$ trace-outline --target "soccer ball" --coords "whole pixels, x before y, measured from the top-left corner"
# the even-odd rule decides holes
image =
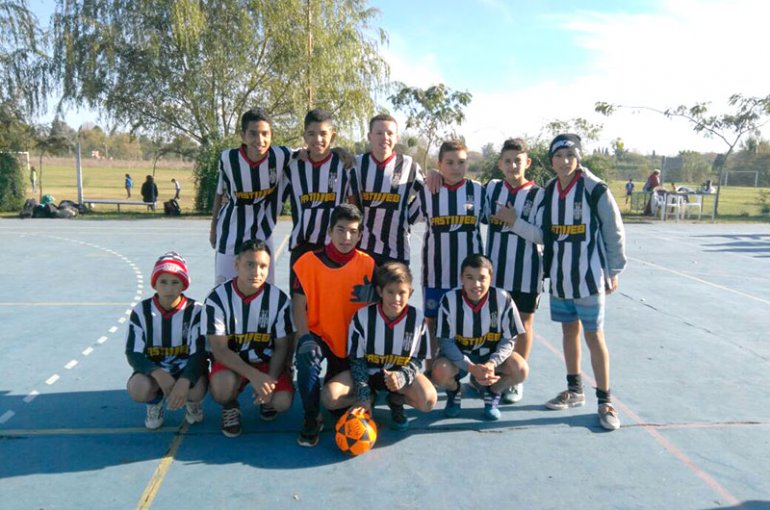
[[[370,450],[376,442],[377,434],[377,428],[376,424],[367,411],[363,408],[357,407],[349,411],[339,419],[335,427],[336,432],[335,439],[337,445],[341,451],[355,457]]]

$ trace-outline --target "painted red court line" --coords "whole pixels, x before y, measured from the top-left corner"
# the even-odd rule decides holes
[[[672,455],[686,466],[698,477],[702,480],[716,493],[723,498],[726,504],[737,506],[741,502],[689,457],[666,438],[657,430],[658,426],[653,426],[645,423],[638,414],[613,395],[613,403],[619,408]],[[549,350],[563,361],[564,360],[562,352],[556,348],[545,338],[541,335],[535,334],[536,338]],[[595,381],[585,373],[584,377],[588,380],[590,384],[595,385]]]

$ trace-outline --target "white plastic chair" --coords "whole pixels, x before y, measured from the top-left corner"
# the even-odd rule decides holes
[[[678,223],[682,212],[684,201],[683,197],[674,193],[667,193],[665,197],[665,205],[661,209],[661,219],[666,220],[672,213]]]
[[[700,194],[691,194],[687,196],[687,200],[682,205],[684,209],[684,217],[689,219],[690,211],[694,208],[697,212],[698,216],[698,220],[700,220],[702,215],[703,203],[703,196]]]

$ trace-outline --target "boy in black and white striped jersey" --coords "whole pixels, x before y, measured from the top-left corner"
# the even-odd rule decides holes
[[[430,357],[427,333],[423,315],[420,311],[407,303],[412,293],[412,275],[408,267],[401,263],[390,261],[377,268],[375,282],[380,301],[359,310],[351,321],[348,336],[348,351],[357,404],[370,411],[374,391],[388,391],[388,404],[391,410],[391,427],[396,430],[407,430],[408,423],[404,410],[405,403],[425,412],[431,411],[437,400],[435,388],[422,373],[422,361]]]
[[[498,408],[502,390],[525,380],[529,370],[528,363],[514,350],[515,338],[524,330],[513,300],[505,290],[492,287],[493,269],[491,262],[484,255],[476,254],[466,258],[461,265],[462,287],[446,293],[440,303],[437,327],[440,349],[439,357],[433,364],[432,377],[434,382],[447,390],[447,401],[444,413],[447,417],[457,417],[461,408],[461,379],[468,373],[484,388],[484,419],[497,420],[502,416]]]

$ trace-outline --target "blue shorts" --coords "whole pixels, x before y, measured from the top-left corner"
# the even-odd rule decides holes
[[[605,310],[605,294],[601,293],[583,298],[573,299],[563,299],[550,295],[550,305],[551,319],[556,322],[565,323],[569,323],[580,320],[585,330],[590,332],[594,332],[603,330]]]
[[[437,317],[440,302],[443,296],[452,289],[424,287],[423,291],[424,305],[423,307],[425,318],[433,318]]]

